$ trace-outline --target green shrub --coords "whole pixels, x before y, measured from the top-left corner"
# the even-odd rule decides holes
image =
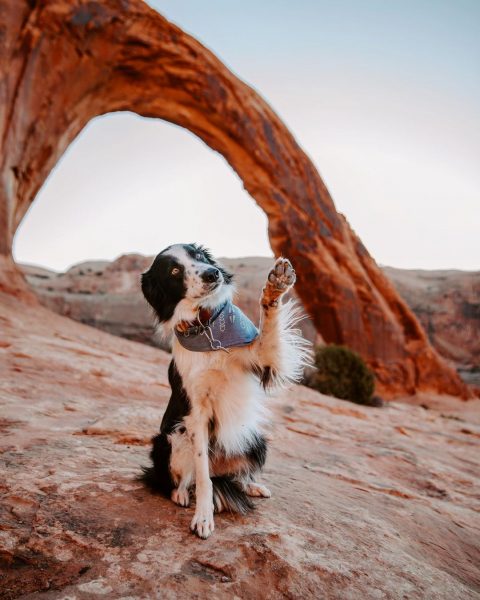
[[[346,399],[361,404],[372,404],[372,395],[374,391],[374,377],[372,372],[367,366],[362,358],[355,352],[346,347],[337,345],[328,345],[315,348],[315,365],[317,370],[310,375],[306,384],[324,394],[334,396],[341,399]]]

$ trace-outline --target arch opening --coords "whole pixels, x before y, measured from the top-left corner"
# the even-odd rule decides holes
[[[15,260],[20,263],[37,264],[59,271],[85,260],[112,260],[121,254],[134,253],[153,255],[172,243],[198,241],[210,247],[218,257],[272,256],[267,233],[268,222],[265,214],[242,187],[241,181],[225,160],[187,130],[157,119],[145,119],[131,113],[114,113],[93,119],[71,144],[47,179],[15,234],[13,252]]]

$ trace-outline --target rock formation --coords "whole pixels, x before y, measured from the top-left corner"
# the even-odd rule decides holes
[[[362,407],[324,396],[299,386],[272,400],[273,421],[272,443],[264,477],[274,497],[257,503],[257,510],[249,516],[218,515],[214,536],[203,542],[188,532],[193,508],[183,509],[143,488],[134,478],[148,459],[150,437],[157,431],[169,392],[166,372],[169,356],[160,350],[115,337],[57,315],[37,305],[9,276],[6,288],[0,278],[0,599],[41,598],[46,600],[108,598],[241,598],[245,600],[290,598],[346,600],[350,599],[475,600],[480,594],[480,538],[478,534],[480,454],[480,401],[422,396],[411,406],[394,401],[382,409]]]
[[[25,0],[0,0],[1,32],[0,73],[0,254],[9,255],[14,232],[52,168],[70,143],[92,117],[113,111],[130,110],[144,116],[164,119],[189,129],[222,155],[243,180],[244,186],[268,216],[270,242],[275,253],[289,255],[298,269],[298,292],[325,341],[344,343],[361,353],[375,370],[379,384],[388,393],[413,392],[418,389],[430,389],[465,396],[469,393],[458,377],[431,347],[418,321],[378,267],[343,217],[337,213],[332,200],[316,169],[272,109],[254,91],[238,79],[207,49],[139,0],[119,1],[50,0],[36,3]]]

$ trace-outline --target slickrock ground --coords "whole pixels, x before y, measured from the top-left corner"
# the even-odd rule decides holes
[[[27,278],[43,305],[59,313],[123,337],[149,343],[159,344],[160,340],[154,337],[151,314],[140,292],[139,285],[140,274],[150,266],[152,258],[134,254],[121,256],[114,261],[91,261],[76,265],[64,273],[57,273],[37,267],[22,266]],[[457,369],[467,383],[475,384],[480,391],[480,272],[407,270],[384,267],[384,271],[421,322],[434,348]],[[235,259],[222,259],[227,267],[236,274],[238,293],[237,302],[255,323],[258,318],[258,297],[273,259],[261,257],[248,257]],[[313,341],[322,342],[309,318],[301,324],[304,336]]]
[[[1,516],[0,543],[2,562],[0,597],[56,599],[129,598],[238,598],[431,599],[460,600],[480,598],[480,402],[426,397],[411,399],[411,404],[395,402],[382,409],[364,408],[297,387],[273,400],[273,441],[264,479],[273,492],[273,499],[259,501],[253,516],[218,515],[214,536],[203,542],[187,531],[193,509],[180,509],[167,500],[149,494],[134,478],[147,460],[149,437],[156,431],[168,396],[166,373],[168,356],[160,350],[115,337],[41,309],[18,285],[14,294],[0,291]]]

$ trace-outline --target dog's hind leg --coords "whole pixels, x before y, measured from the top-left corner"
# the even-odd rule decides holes
[[[255,478],[253,474],[247,474],[240,478],[239,481],[242,488],[248,496],[257,497],[270,498],[271,494],[270,490],[264,485],[255,481]]]
[[[265,486],[261,484],[257,483],[253,481],[249,481],[251,482],[246,483],[244,487],[245,491],[247,495],[253,497],[257,497],[270,498],[271,494],[270,490]]]
[[[173,490],[171,496],[172,501],[176,504],[183,507],[188,507],[190,502],[190,493],[188,485],[181,481],[178,487]]]

